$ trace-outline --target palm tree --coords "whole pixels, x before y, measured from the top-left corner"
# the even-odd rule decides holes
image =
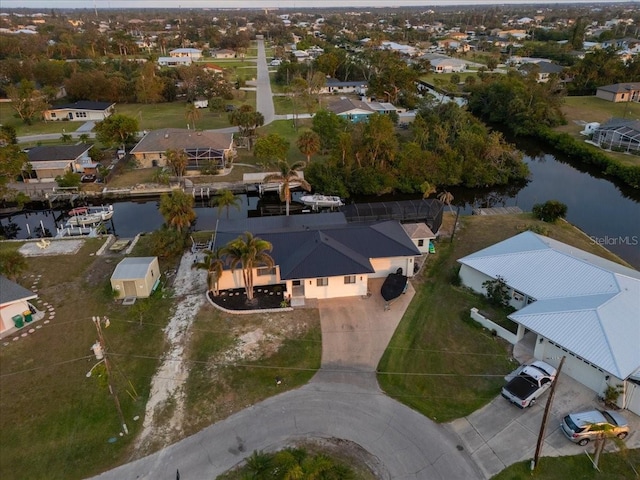
[[[195,130],[195,122],[201,118],[201,114],[198,108],[196,108],[195,103],[192,102],[187,105],[185,113],[185,118],[187,119],[187,123],[192,125],[192,129]]]
[[[223,273],[224,267],[224,262],[221,249],[220,248],[213,251],[209,250],[204,250],[205,256],[203,262],[197,262],[192,265],[192,268],[207,270],[207,284],[209,291],[213,292],[214,297],[218,295],[218,282]]]
[[[311,190],[311,186],[308,182],[298,175],[297,170],[304,166],[304,162],[297,162],[290,164],[284,160],[278,161],[278,172],[272,174],[266,175],[263,181],[266,183],[271,182],[276,182],[281,183],[280,194],[280,199],[286,202],[286,215],[289,216],[289,207],[291,199],[291,193],[290,184],[295,181],[295,182],[299,183],[302,188],[307,191]]]
[[[452,213],[453,213],[453,211],[451,205],[452,200],[453,201],[454,197],[451,193],[446,190],[444,190],[438,194],[437,197],[439,200],[447,205]]]
[[[196,214],[193,208],[194,202],[193,197],[180,190],[175,190],[170,194],[164,194],[161,196],[159,210],[163,216],[168,226],[172,227],[181,232],[183,228],[188,227],[196,219]]]
[[[249,232],[245,233],[222,248],[221,255],[226,255],[231,268],[232,272],[240,265],[242,270],[244,284],[248,301],[251,302],[254,297],[253,292],[254,268],[264,265],[270,268],[274,266],[274,259],[268,254],[272,249],[272,243],[254,236]]]
[[[302,133],[299,137],[296,143],[301,153],[307,157],[307,164],[310,164],[311,156],[318,152],[320,148],[320,139],[319,135],[315,132],[311,130],[307,130]]]
[[[226,210],[226,218],[229,219],[229,208],[232,206],[239,210],[240,210],[240,204],[239,206],[240,199],[233,194],[233,192],[227,189],[224,189],[219,191],[217,196],[211,200],[210,205],[218,208],[218,217],[220,216],[220,212],[224,207]]]
[[[421,184],[421,189],[423,194],[423,198],[427,198],[432,194],[436,192],[436,189],[430,182],[426,181]]]

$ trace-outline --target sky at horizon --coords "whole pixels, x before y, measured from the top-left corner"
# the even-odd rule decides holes
[[[247,9],[280,8],[284,9],[301,8],[333,8],[358,9],[392,7],[422,7],[426,9],[431,8],[456,6],[517,5],[542,5],[551,6],[561,4],[626,4],[640,6],[640,2],[636,0],[509,0],[502,1],[490,0],[398,0],[391,2],[387,0],[318,0],[52,0],[0,0],[0,11],[22,8],[41,9],[45,12],[53,8],[98,9],[134,9],[138,8],[153,9],[183,8],[192,9]]]

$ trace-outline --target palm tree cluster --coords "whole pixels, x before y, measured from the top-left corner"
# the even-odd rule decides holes
[[[209,290],[216,296],[218,295],[218,283],[227,264],[231,268],[232,272],[241,267],[247,299],[250,302],[254,300],[253,286],[254,282],[254,269],[261,266],[272,268],[275,260],[268,254],[272,249],[272,243],[254,236],[250,232],[246,232],[223,247],[213,250],[204,250],[204,261],[193,263],[193,268],[207,270],[207,281]]]

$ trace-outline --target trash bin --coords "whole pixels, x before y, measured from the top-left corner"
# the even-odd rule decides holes
[[[25,323],[30,323],[33,319],[32,314],[30,310],[25,310],[27,311],[24,311],[22,315],[23,315]]]
[[[16,315],[12,317],[12,319],[16,328],[21,328],[24,326],[23,319],[22,315]]]

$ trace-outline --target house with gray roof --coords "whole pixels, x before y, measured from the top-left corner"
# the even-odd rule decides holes
[[[607,85],[599,87],[596,92],[596,97],[609,101],[617,103],[618,102],[640,102],[640,82],[628,82],[626,83],[620,83]]]
[[[135,157],[138,164],[143,168],[167,165],[166,151],[171,150],[183,151],[187,156],[188,160],[187,171],[194,173],[207,169],[223,169],[226,163],[234,157],[235,153],[233,142],[233,133],[226,133],[173,128],[165,128],[147,132],[134,148],[129,153]]]
[[[349,223],[341,212],[308,215],[278,216],[219,221],[212,249],[220,248],[247,232],[272,244],[271,256],[274,260],[274,268],[256,267],[254,277],[254,286],[281,284],[287,296],[304,303],[304,299],[345,297],[367,295],[369,278],[381,278],[400,269],[408,276],[413,276],[415,257],[422,255],[400,223],[394,220],[360,223]],[[233,271],[226,269],[218,283],[220,290],[240,288],[244,286],[242,273],[239,269]]]
[[[24,313],[29,312],[32,316],[37,310],[28,302],[37,298],[37,294],[25,288],[4,276],[0,274],[0,338],[12,333],[28,324],[24,322]],[[21,319],[17,324],[13,317],[20,317]]]
[[[93,145],[89,144],[78,144],[76,145],[66,145],[40,146],[29,149],[27,153],[28,157],[28,165],[23,166],[25,179],[29,182],[51,182],[55,181],[55,177],[64,175],[68,172],[84,173],[85,168],[91,167],[96,168],[89,155],[89,151]]]
[[[640,272],[544,236],[527,231],[460,259],[460,278],[464,285],[479,293],[486,294],[486,281],[504,280],[510,296],[510,303],[517,311],[507,316],[517,324],[517,332],[512,343],[519,343],[532,352],[533,357],[557,366],[561,358],[565,357],[563,372],[601,395],[608,386],[621,386],[623,390],[618,405],[640,415]]]
[[[46,121],[101,121],[112,115],[115,109],[115,103],[111,102],[83,101],[76,101],[78,102],[61,105],[58,105],[44,111],[43,116]]]

